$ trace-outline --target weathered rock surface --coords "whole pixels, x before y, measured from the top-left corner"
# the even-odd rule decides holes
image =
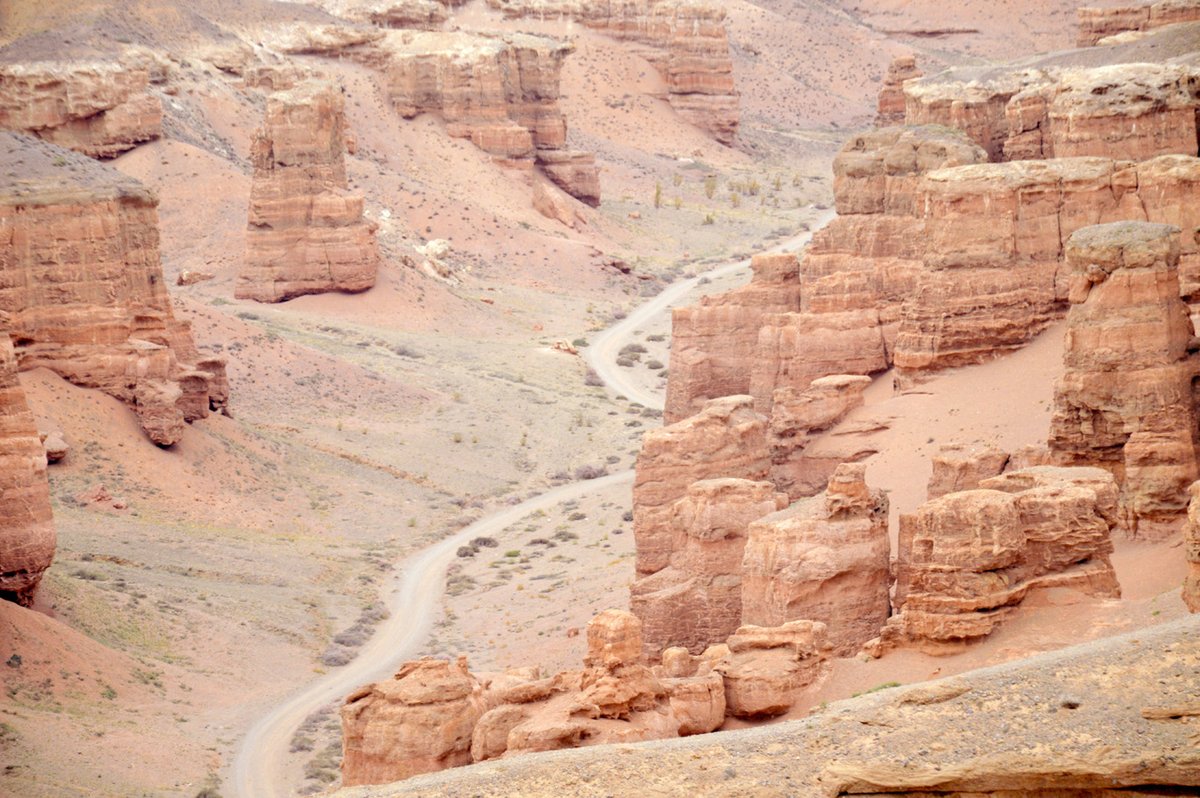
[[[409,29],[436,29],[446,22],[453,9],[464,4],[465,0],[321,0],[318,4],[335,15],[352,21],[366,22],[383,27]]]
[[[0,129],[23,131],[93,157],[112,158],[146,141],[160,137],[162,132],[162,106],[158,98],[148,93],[149,75],[147,71],[107,62],[83,63],[42,62],[30,64],[0,64]]]
[[[894,605],[898,613],[889,619],[879,642],[869,646],[876,654],[895,645],[912,644],[935,653],[951,650],[972,639],[988,635],[1031,590],[1043,586],[1072,587],[1097,595],[1119,596],[1119,588],[1109,558],[1112,548],[1110,532],[1116,521],[1116,482],[1103,469],[1037,467],[983,480],[978,489],[951,493],[926,502],[914,514],[901,516]]]
[[[679,532],[670,523],[676,501],[684,497],[692,484],[703,479],[728,478],[762,481],[767,477],[770,465],[766,439],[766,419],[754,412],[752,399],[747,396],[731,396],[709,401],[701,412],[674,424],[646,433],[638,456],[633,491],[634,519],[633,524],[637,550],[636,570],[639,575],[652,574],[670,565],[671,554],[680,548]]]
[[[768,429],[768,443],[771,453],[770,481],[792,500],[818,493],[825,488],[833,471],[845,461],[830,463],[824,458],[812,458],[807,448],[816,436],[834,427],[851,411],[864,403],[864,392],[872,381],[866,375],[833,375],[816,379],[802,392],[788,386],[774,390]]]
[[[1200,0],[1162,0],[1147,5],[1101,8],[1085,7],[1077,9],[1078,28],[1077,47],[1087,47],[1097,45],[1104,39],[1126,33],[1146,31],[1181,22],[1200,20]]]
[[[9,329],[21,370],[46,367],[75,384],[99,389],[133,406],[147,435],[159,445],[172,445],[182,434],[184,423],[226,408],[229,390],[223,359],[203,356],[196,349],[188,323],[176,320],[164,281],[158,247],[157,198],[142,185],[115,170],[70,151],[18,134],[0,133],[0,171],[23,176],[11,179],[0,192],[0,309],[10,314]]]
[[[697,412],[708,400],[719,397],[749,393],[751,376],[748,362],[752,360],[764,318],[773,313],[786,313],[801,310],[801,294],[799,265],[795,255],[790,254],[758,254],[751,259],[752,278],[750,284],[726,293],[703,298],[698,305],[677,308],[672,312],[671,369],[664,409],[664,422],[672,424]]]
[[[35,421],[17,378],[17,363],[9,337],[0,334],[0,599],[13,600],[26,606],[31,603],[43,574],[53,560],[56,542],[46,470],[46,451],[40,441]]]
[[[783,714],[795,704],[804,688],[817,679],[829,651],[824,624],[810,620],[794,620],[769,629],[750,624],[740,627],[727,643],[728,652],[717,663],[714,669],[724,678],[727,714],[741,718],[760,718]]]
[[[1191,616],[1171,623],[937,681],[884,690],[833,704],[801,722],[780,724],[729,734],[498,761],[419,778],[386,787],[341,790],[337,798],[395,798],[420,795],[465,798],[475,795],[551,798],[578,793],[621,794],[633,783],[640,791],[664,798],[689,798],[696,795],[816,796],[866,794],[1005,797],[1016,791],[1029,795],[1160,792],[1158,784],[1193,793],[1200,785],[1200,750],[1194,743],[1195,681],[1185,677],[1200,656],[1200,617]]]
[[[1182,590],[1182,599],[1192,613],[1200,612],[1200,483],[1193,483],[1189,490],[1190,497],[1187,514],[1187,521],[1184,527],[1184,536],[1185,556],[1188,566],[1188,570]]]
[[[677,547],[669,554],[670,565],[632,584],[630,609],[642,622],[646,658],[655,660],[666,648],[681,647],[699,655],[707,646],[725,641],[742,623],[742,560],[748,524],[785,506],[786,499],[770,482],[753,482],[742,479],[708,479],[691,483],[685,496],[674,503],[666,523]]]
[[[875,123],[877,127],[881,127],[905,124],[905,99],[902,86],[906,80],[920,77],[924,74],[917,65],[916,57],[912,55],[904,55],[895,57],[889,66],[879,93],[877,113]]]
[[[274,94],[268,100],[264,126],[256,132],[252,148],[254,174],[249,207],[245,259],[234,295],[262,302],[277,302],[308,294],[336,291],[357,292],[373,287],[379,263],[374,226],[363,218],[363,197],[348,192],[345,165],[344,98],[331,84],[307,83],[291,91]]]
[[[1169,532],[1184,513],[1188,501],[1187,488],[1197,477],[1195,428],[1197,423],[1192,387],[1200,366],[1190,347],[1194,332],[1186,305],[1178,298],[1178,228],[1130,221],[1081,229],[1068,241],[1067,258],[1071,271],[1069,324],[1064,353],[1065,373],[1057,387],[1048,445],[1063,462],[1103,465],[1122,477],[1125,520],[1131,535],[1155,538]]]
[[[932,471],[927,490],[927,499],[934,499],[950,493],[976,489],[983,480],[1000,475],[1009,463],[1010,455],[993,445],[969,446],[957,444],[942,447],[931,459]]]
[[[350,695],[341,709],[343,737],[342,783],[347,785],[388,783],[418,774],[469,763],[472,731],[485,710],[482,685],[468,672],[465,657],[455,662],[429,659],[404,663],[392,678],[365,687]]]
[[[877,635],[889,616],[889,580],[888,499],[882,492],[870,490],[864,482],[865,464],[844,464],[834,474],[824,494],[802,500],[783,510],[750,523],[742,566],[742,622],[770,627],[801,619],[821,622],[827,627],[828,641],[837,655],[850,656]]]
[[[489,5],[503,11],[506,16],[545,18],[566,17],[582,21],[585,25],[619,39],[627,40],[646,46],[638,52],[655,66],[667,83],[669,104],[688,122],[707,131],[722,143],[732,144],[739,124],[738,95],[734,87],[733,68],[725,22],[726,10],[719,4],[689,0],[639,0],[632,2],[615,3],[592,0],[488,0]]]

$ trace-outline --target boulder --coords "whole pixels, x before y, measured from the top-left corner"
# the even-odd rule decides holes
[[[795,620],[770,629],[748,624],[740,627],[723,648],[726,652],[714,667],[724,680],[727,715],[740,718],[763,718],[785,713],[796,703],[805,688],[818,678],[828,654],[824,623],[808,620]]]

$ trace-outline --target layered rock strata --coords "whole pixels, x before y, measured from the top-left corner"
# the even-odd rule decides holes
[[[905,55],[894,58],[890,64],[879,93],[875,123],[877,127],[883,127],[905,124],[905,99],[902,86],[906,80],[922,77],[923,73],[918,66],[914,55]]]
[[[652,63],[667,83],[667,100],[679,115],[725,144],[733,144],[739,121],[739,102],[734,83],[732,59],[725,24],[726,10],[718,4],[688,0],[639,0],[622,3],[597,2],[593,0],[488,0],[488,4],[503,11],[507,16],[566,17],[579,20],[589,27],[614,37],[641,45],[637,53]]]
[[[0,64],[0,129],[23,131],[93,157],[112,158],[146,141],[160,137],[162,132],[162,106],[160,100],[149,92],[149,71],[106,62],[84,63],[39,62],[31,64]]]
[[[1101,44],[1104,39],[1126,33],[1149,31],[1176,23],[1200,20],[1200,0],[1162,0],[1148,5],[1101,8],[1085,7],[1077,9],[1078,30],[1077,47],[1088,47]]]
[[[785,506],[786,499],[770,482],[753,482],[742,479],[708,479],[691,483],[685,496],[673,503],[668,521],[670,537],[677,542],[666,567],[633,583],[631,587],[631,610],[642,622],[646,651],[654,656],[670,647],[684,647],[694,654],[731,636],[742,623],[742,562],[748,524]]]
[[[801,305],[799,262],[794,254],[756,254],[751,260],[752,277],[749,285],[718,295],[704,297],[698,305],[673,309],[670,361],[671,375],[668,381],[664,412],[664,423],[672,424],[697,412],[711,398],[750,393],[750,371],[746,364],[753,358],[760,330],[767,315],[779,313],[799,312]]]
[[[341,710],[343,734],[342,783],[348,785],[385,783],[470,762],[472,732],[486,708],[481,684],[468,671],[465,657],[455,663],[430,659],[404,663],[391,679],[369,685],[348,696]]]
[[[915,513],[901,516],[894,603],[897,613],[887,620],[880,641],[869,646],[876,655],[895,645],[915,645],[936,654],[953,650],[965,642],[989,634],[1031,590],[1041,587],[1072,587],[1095,595],[1118,596],[1119,589],[1109,557],[1112,550],[1110,532],[1117,522],[1117,485],[1111,474],[1099,468],[1036,467],[983,480],[978,489],[950,493],[926,502]]]
[[[634,517],[633,524],[636,543],[636,571],[640,578],[670,566],[672,553],[681,548],[680,530],[671,524],[675,503],[685,496],[692,483],[707,479],[732,478],[760,482],[766,479],[770,469],[765,418],[754,412],[751,397],[731,396],[709,401],[701,412],[682,421],[647,433],[638,456],[633,491]]]
[[[827,627],[828,641],[837,656],[850,656],[878,634],[889,616],[889,576],[888,501],[885,493],[867,488],[864,480],[865,464],[847,464],[837,468],[824,494],[796,502],[785,510],[760,518],[749,525],[742,564],[742,620],[750,625],[775,626],[797,619],[820,621]]]
[[[31,604],[43,574],[53,560],[56,542],[47,477],[47,457],[23,391],[17,378],[17,363],[8,334],[0,335],[0,599],[12,600],[24,605]]]
[[[733,717],[753,719],[780,715],[792,708],[805,688],[818,679],[829,651],[825,625],[811,620],[796,620],[771,628],[749,625],[740,626],[724,645],[712,651],[727,650],[714,667],[724,680],[725,700],[728,714]]]
[[[1179,298],[1177,267],[1179,252],[1177,227],[1131,221],[1079,229],[1067,243],[1067,260],[1071,271],[1070,308],[1064,356],[1065,373],[1056,387],[1049,447],[1063,462],[1097,464],[1113,470],[1123,482],[1122,505],[1130,534],[1153,539],[1169,532],[1187,509],[1187,488],[1197,477],[1193,382],[1200,372],[1200,364],[1192,348],[1194,332],[1187,307]]]
[[[157,198],[142,185],[114,170],[67,150],[15,134],[0,134],[0,170],[27,176],[11,180],[0,195],[0,309],[10,314],[9,330],[21,370],[46,367],[75,384],[100,389],[132,406],[149,438],[163,446],[179,441],[185,423],[226,408],[229,390],[223,359],[203,356],[196,349],[188,323],[175,319],[159,260]]]
[[[234,295],[262,302],[277,302],[308,294],[336,291],[357,292],[373,287],[379,264],[374,225],[363,218],[363,198],[346,190],[344,100],[334,86],[310,81],[292,90],[272,95],[268,100],[264,125],[254,135],[251,157],[254,167],[244,261]]]
[[[593,154],[566,149],[567,125],[558,101],[562,62],[574,47],[556,40],[516,33],[499,38],[456,32],[391,33],[358,55],[382,72],[387,95],[398,113],[405,118],[433,112],[445,120],[449,135],[466,139],[505,163],[536,163],[548,177],[567,192],[594,207],[601,201],[598,174]]]

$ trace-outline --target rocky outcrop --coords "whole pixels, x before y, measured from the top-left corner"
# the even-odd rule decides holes
[[[632,583],[630,609],[642,621],[645,650],[650,659],[671,647],[682,647],[697,655],[708,646],[725,641],[742,624],[742,561],[748,524],[785,506],[786,499],[770,482],[753,482],[742,479],[708,479],[691,483],[685,496],[674,503],[667,521],[668,533],[677,546],[669,554],[669,566]]]
[[[636,571],[639,576],[652,574],[670,565],[672,553],[681,547],[678,532],[670,523],[675,503],[686,495],[691,484],[705,479],[728,478],[762,481],[767,477],[770,466],[766,440],[766,419],[753,411],[753,403],[749,396],[731,396],[709,401],[700,412],[680,422],[646,433],[638,456],[633,491],[634,518],[633,523],[637,551]]]
[[[146,141],[160,137],[162,132],[162,105],[158,98],[149,93],[149,72],[108,62],[41,62],[29,64],[0,64],[0,129],[23,131],[93,157],[112,158]]]
[[[1103,43],[1104,39],[1126,33],[1148,31],[1176,23],[1200,20],[1200,0],[1162,0],[1148,5],[1101,8],[1085,7],[1077,9],[1078,28],[1077,47],[1088,47]]]
[[[904,84],[907,124],[938,124],[958,128],[986,150],[991,161],[1087,156],[1142,160],[1164,154],[1197,155],[1196,110],[1200,105],[1200,74],[1194,65],[1151,63],[1126,63],[1102,66],[1076,67],[1051,64],[1013,69],[960,68]]]
[[[862,375],[833,375],[816,379],[802,392],[788,387],[776,389],[772,395],[771,413],[768,424],[768,443],[771,455],[770,481],[792,501],[823,491],[834,469],[855,457],[837,457],[831,460],[823,456],[814,456],[808,447],[817,436],[831,429],[845,418],[850,411],[864,404],[864,392],[871,382],[869,377]]]
[[[56,537],[51,511],[46,452],[40,441],[35,421],[17,377],[17,364],[9,337],[3,334],[0,338],[0,598],[27,605],[31,603],[45,570],[50,566],[55,553]]]
[[[1182,597],[1186,606],[1193,613],[1200,612],[1200,483],[1193,483],[1189,490],[1190,497],[1187,513],[1187,521],[1184,527],[1184,535],[1185,557],[1188,569],[1182,589]]]
[[[776,313],[799,312],[801,305],[799,264],[794,254],[756,254],[751,260],[752,279],[748,285],[722,294],[702,298],[698,305],[677,308],[672,311],[671,372],[665,401],[664,422],[672,424],[697,412],[708,400],[719,397],[749,393],[751,376],[748,364],[753,358],[760,330],[767,316]]]
[[[784,714],[796,703],[805,687],[816,681],[829,654],[825,625],[811,620],[795,620],[770,629],[748,624],[740,627],[723,648],[728,651],[714,667],[724,680],[726,711],[730,716],[742,718],[762,718]]]
[[[445,120],[449,135],[466,139],[505,163],[536,163],[551,180],[577,198],[595,207],[601,201],[598,174],[592,154],[566,150],[567,124],[558,102],[562,63],[574,46],[550,39],[523,34],[509,34],[502,38],[457,32],[421,32],[389,35],[359,55],[382,73],[387,96],[404,119],[431,112]]]
[[[1109,558],[1112,548],[1110,532],[1117,521],[1117,487],[1112,475],[1101,469],[1037,467],[983,480],[979,489],[950,493],[925,503],[914,514],[901,516],[894,604],[898,614],[889,618],[880,640],[868,646],[876,655],[896,645],[915,645],[936,654],[956,649],[965,642],[989,634],[1030,591],[1039,587],[1073,587],[1095,595],[1114,596],[1120,593]]]
[[[900,125],[905,123],[905,99],[902,86],[906,80],[920,77],[924,74],[917,65],[916,57],[912,55],[896,56],[890,64],[879,93],[875,123],[877,127]]]
[[[1065,372],[1057,387],[1048,445],[1063,462],[1099,464],[1122,476],[1124,517],[1131,535],[1154,538],[1169,533],[1187,508],[1187,488],[1197,477],[1193,382],[1200,371],[1200,363],[1191,349],[1194,332],[1186,305],[1180,300],[1177,274],[1178,228],[1130,221],[1079,229],[1067,245],[1071,304],[1064,355]]]
[[[801,618],[826,624],[829,645],[839,656],[849,656],[877,635],[889,616],[889,578],[888,501],[886,495],[865,485],[865,464],[845,464],[836,470],[824,494],[796,502],[785,510],[761,518],[749,525],[742,566],[742,622],[775,627]]]
[[[468,672],[466,658],[461,658],[455,663],[431,659],[404,663],[392,678],[365,687],[348,696],[341,710],[343,735],[342,784],[347,785],[388,783],[418,774],[469,763],[472,731],[485,710],[482,685]]]
[[[319,5],[335,15],[351,21],[364,22],[388,28],[415,29],[436,29],[446,22],[453,9],[464,4],[465,0],[319,0]]]
[[[157,198],[142,185],[115,170],[67,150],[16,134],[0,134],[0,171],[22,176],[11,180],[0,193],[0,309],[10,314],[9,331],[21,370],[46,367],[75,384],[99,389],[133,406],[147,435],[158,445],[171,445],[181,437],[185,423],[226,408],[229,390],[223,359],[203,356],[196,349],[188,323],[175,319],[159,260]]]
[[[726,10],[718,4],[688,0],[639,0],[622,3],[598,2],[594,0],[488,0],[489,5],[512,17],[565,17],[579,20],[589,27],[614,37],[641,45],[637,52],[655,66],[667,84],[667,101],[685,120],[708,132],[724,144],[733,144],[739,121],[738,95],[734,87],[733,68],[725,22]]]
[[[363,196],[348,193],[345,163],[344,101],[341,94],[330,84],[307,83],[287,92],[273,94],[268,100],[264,126],[255,133],[251,155],[254,171],[249,208],[245,258],[234,295],[262,302],[277,302],[308,294],[336,291],[357,292],[373,287],[379,263],[374,226],[363,218]]]
[[[834,190],[838,217],[814,235],[812,243],[800,267],[804,288],[801,312],[767,316],[760,331],[751,370],[750,391],[760,412],[769,413],[776,389],[804,390],[814,379],[833,374],[871,374],[889,367],[901,316],[901,302],[911,294],[923,267],[925,228],[922,177],[929,171],[986,161],[985,153],[958,132],[940,128],[896,128],[879,129],[853,138],[840,151],[834,162]]]
[[[927,490],[927,499],[934,499],[949,493],[977,489],[983,480],[1000,475],[1009,463],[1010,454],[993,445],[980,445],[972,446],[953,444],[941,448],[931,459],[932,471]]]

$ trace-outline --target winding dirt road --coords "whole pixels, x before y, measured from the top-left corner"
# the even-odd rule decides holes
[[[634,472],[629,470],[562,486],[480,520],[408,559],[383,597],[390,614],[351,662],[300,688],[253,725],[239,746],[228,781],[230,792],[239,798],[290,798],[285,766],[292,736],[308,715],[330,702],[338,700],[360,686],[390,676],[401,661],[415,657],[427,637],[443,593],[442,578],[457,548],[477,536],[492,536],[531,513],[618,484],[632,484]],[[697,277],[677,282],[595,337],[585,353],[586,360],[611,390],[647,407],[662,409],[664,398],[628,381],[625,371],[615,364],[618,351],[646,321],[683,299],[704,277],[716,278],[749,266],[749,259],[726,264]],[[802,234],[767,251],[796,251],[810,240],[812,233]],[[835,214],[831,210],[817,219],[815,227],[823,226]]]

